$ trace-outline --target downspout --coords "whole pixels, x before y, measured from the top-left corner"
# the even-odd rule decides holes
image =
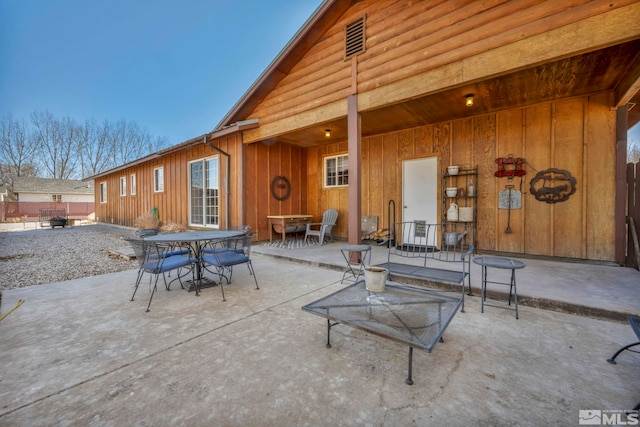
[[[212,148],[220,153],[225,156],[226,181],[225,183],[226,191],[226,201],[225,228],[228,229],[229,227],[230,205],[230,186],[229,184],[230,178],[229,161],[230,155],[218,147],[212,144],[207,141],[207,136],[205,133],[204,138],[204,144]]]

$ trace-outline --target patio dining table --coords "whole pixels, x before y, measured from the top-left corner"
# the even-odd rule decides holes
[[[203,267],[201,261],[203,248],[207,243],[227,240],[245,234],[243,230],[207,230],[205,231],[190,231],[171,233],[159,234],[151,236],[145,237],[145,240],[160,243],[169,243],[184,244],[188,245],[198,261],[196,265],[196,274],[194,282],[186,282],[191,284],[187,289],[188,291],[195,290],[196,296],[199,296],[200,289],[207,280],[203,277],[202,272]]]

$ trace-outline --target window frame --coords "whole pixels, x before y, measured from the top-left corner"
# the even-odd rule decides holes
[[[137,185],[136,178],[136,174],[134,173],[130,175],[130,194],[132,195],[136,195],[136,183]]]
[[[154,193],[160,193],[164,192],[164,169],[163,165],[158,167],[154,168]]]
[[[323,157],[323,188],[341,188],[348,187],[349,176],[348,171],[348,153],[335,155]],[[329,171],[329,162],[334,160],[336,169],[335,176],[330,176]],[[338,172],[338,168],[346,166],[346,173],[340,174]],[[343,181],[346,180],[346,183],[339,183],[339,181]],[[329,184],[329,180],[335,181]]]
[[[127,194],[127,181],[126,176],[121,176],[119,182],[119,186],[120,196],[126,196]]]
[[[193,160],[188,162],[188,211],[189,225],[192,226],[219,229],[221,220],[221,210],[220,203],[221,197],[220,174],[220,155],[214,155],[207,157]],[[196,163],[201,165],[202,180],[200,184],[203,188],[205,187],[206,173],[206,163],[215,161],[215,168],[217,173],[214,180],[215,186],[206,188],[209,190],[215,190],[215,194],[208,197],[203,189],[202,195],[201,206],[202,212],[194,212],[193,185],[193,167]],[[207,205],[207,199],[212,197],[215,199],[216,203],[212,205]],[[201,222],[194,222],[194,215],[199,215]],[[213,222],[207,222],[209,218],[214,218]]]
[[[99,183],[99,201],[102,205],[107,203],[107,181],[103,181]]]
[[[52,202],[55,203],[61,203],[62,201],[62,195],[60,194],[52,194]]]

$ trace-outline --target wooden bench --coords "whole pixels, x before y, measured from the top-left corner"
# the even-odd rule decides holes
[[[469,285],[470,293],[470,264],[471,256],[474,251],[473,241],[473,227],[472,223],[459,222],[453,223],[430,224],[420,221],[394,223],[392,239],[388,243],[388,262],[376,265],[388,269],[392,280],[400,282],[407,278],[411,278],[443,285],[456,290],[459,286],[462,297],[461,311],[464,312],[465,280]]]

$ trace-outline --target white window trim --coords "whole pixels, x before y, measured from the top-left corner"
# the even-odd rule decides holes
[[[107,183],[108,182],[104,181],[99,183],[99,193],[100,203],[102,204],[106,204],[107,202]]]
[[[136,174],[135,173],[130,175],[130,182],[131,186],[130,187],[130,194],[132,195],[136,195],[136,186],[137,182],[136,178]]]
[[[188,211],[189,225],[193,226],[216,229],[220,229],[220,222],[216,225],[212,224],[206,224],[192,223],[191,221],[192,215],[191,208],[192,210],[192,205],[191,184],[192,186],[191,165],[194,163],[203,163],[209,160],[217,159],[218,165],[218,173],[220,173],[220,159],[218,155],[207,157],[193,160],[188,162],[188,189],[189,187],[188,196]],[[219,193],[218,197],[220,201],[220,182],[218,179],[218,189],[217,187]],[[218,221],[220,221],[220,215],[218,215]],[[217,207],[220,209],[220,206]]]
[[[154,191],[155,193],[159,193],[164,192],[164,167],[162,166],[154,168]],[[158,176],[157,171],[160,171],[158,170],[162,171],[162,180],[160,181],[158,180]]]
[[[348,165],[348,154],[338,154],[340,155],[327,156],[323,158],[323,188],[341,188],[348,187],[348,184],[343,184],[327,185],[327,162],[331,159],[346,158]],[[337,174],[336,179],[337,181]]]
[[[120,176],[120,196],[126,196],[127,194],[127,181],[126,176],[122,176],[121,178]]]

